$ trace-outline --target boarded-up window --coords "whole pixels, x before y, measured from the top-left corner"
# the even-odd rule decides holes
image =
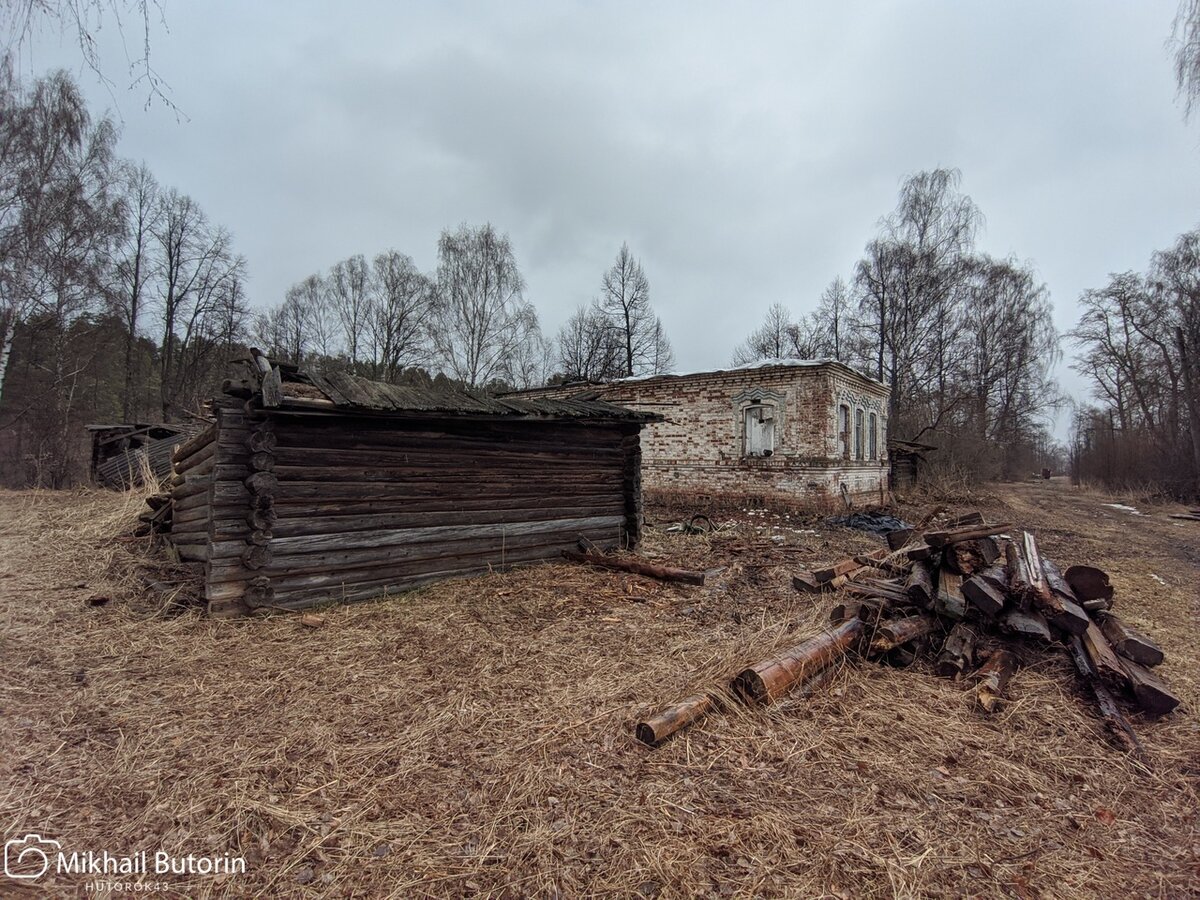
[[[839,454],[842,459],[850,459],[850,409],[846,404],[839,407],[838,439],[839,445]]]
[[[771,456],[774,451],[774,428],[775,410],[773,405],[755,405],[746,408],[744,415],[745,443],[745,456]]]
[[[864,413],[862,409],[856,409],[855,414],[854,453],[856,460],[862,460],[864,453]]]
[[[869,444],[869,458],[875,460],[879,458],[878,449],[878,415],[872,412],[869,416],[869,430],[868,434]]]

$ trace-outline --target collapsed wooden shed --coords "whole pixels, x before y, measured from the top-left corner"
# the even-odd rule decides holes
[[[87,425],[92,441],[90,476],[94,483],[111,488],[124,489],[141,484],[146,469],[161,480],[171,474],[172,449],[202,429],[204,423],[179,424],[117,423]]]
[[[298,609],[326,603],[366,599],[438,579],[559,556],[584,536],[596,542],[632,546],[639,541],[641,520],[640,429],[657,417],[599,401],[499,400],[439,386],[395,386],[346,375],[321,376],[269,365],[262,357],[264,371],[248,382],[226,383],[227,395],[214,402],[215,424],[180,448],[175,457],[170,538],[183,560],[204,563],[206,604],[213,615],[236,616],[264,608]]]

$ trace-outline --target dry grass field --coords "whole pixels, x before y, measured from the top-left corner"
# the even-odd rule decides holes
[[[1107,743],[1064,655],[1028,647],[1003,711],[987,720],[974,711],[969,686],[934,677],[921,665],[904,670],[852,663],[820,694],[757,711],[730,708],[653,751],[631,736],[638,718],[699,689],[717,688],[732,672],[824,626],[831,600],[798,594],[789,587],[789,571],[880,545],[871,535],[761,513],[713,536],[681,536],[652,528],[643,552],[695,567],[729,566],[711,587],[683,587],[568,565],[549,565],[439,585],[387,601],[325,610],[316,628],[294,615],[229,622],[167,612],[141,588],[148,552],[144,542],[113,540],[133,527],[141,498],[97,492],[0,494],[0,814],[6,838],[37,832],[71,848],[245,856],[246,874],[160,878],[173,896],[793,897],[1185,897],[1200,892],[1200,528],[1146,506],[1141,517],[1105,505],[1114,499],[1048,484],[995,486],[979,506],[991,517],[1023,523],[1056,560],[1100,564],[1112,574],[1121,615],[1160,641],[1168,656],[1161,670],[1185,703],[1163,722],[1134,720],[1147,757],[1133,762]],[[27,894],[82,895],[86,879],[57,876]]]

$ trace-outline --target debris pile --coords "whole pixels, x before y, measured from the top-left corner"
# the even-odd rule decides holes
[[[843,658],[860,657],[902,667],[926,658],[936,674],[958,680],[972,679],[977,706],[986,715],[1003,705],[1009,683],[1030,652],[1066,651],[1116,742],[1130,752],[1141,748],[1118,699],[1154,717],[1172,712],[1180,700],[1152,670],[1164,659],[1160,647],[1113,614],[1114,591],[1106,572],[1084,564],[1063,569],[1042,553],[1033,534],[1006,523],[990,524],[977,512],[953,519],[937,530],[925,530],[936,511],[912,528],[888,532],[889,549],[842,560],[792,578],[797,590],[821,594],[841,590],[831,614],[831,629],[733,676],[730,692],[747,705],[770,703],[785,694],[809,694],[827,681]],[[650,745],[657,743],[718,708],[720,699],[697,694],[637,725],[637,737]]]

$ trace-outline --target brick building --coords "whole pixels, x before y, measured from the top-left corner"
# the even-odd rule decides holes
[[[770,360],[743,367],[699,373],[631,378],[605,384],[572,384],[521,392],[521,396],[603,400],[634,409],[661,414],[666,420],[647,426],[642,439],[642,482],[647,491],[691,490],[724,494],[809,496],[849,494],[859,500],[879,496],[888,486],[887,441],[888,388],[839,362],[820,360]]]

